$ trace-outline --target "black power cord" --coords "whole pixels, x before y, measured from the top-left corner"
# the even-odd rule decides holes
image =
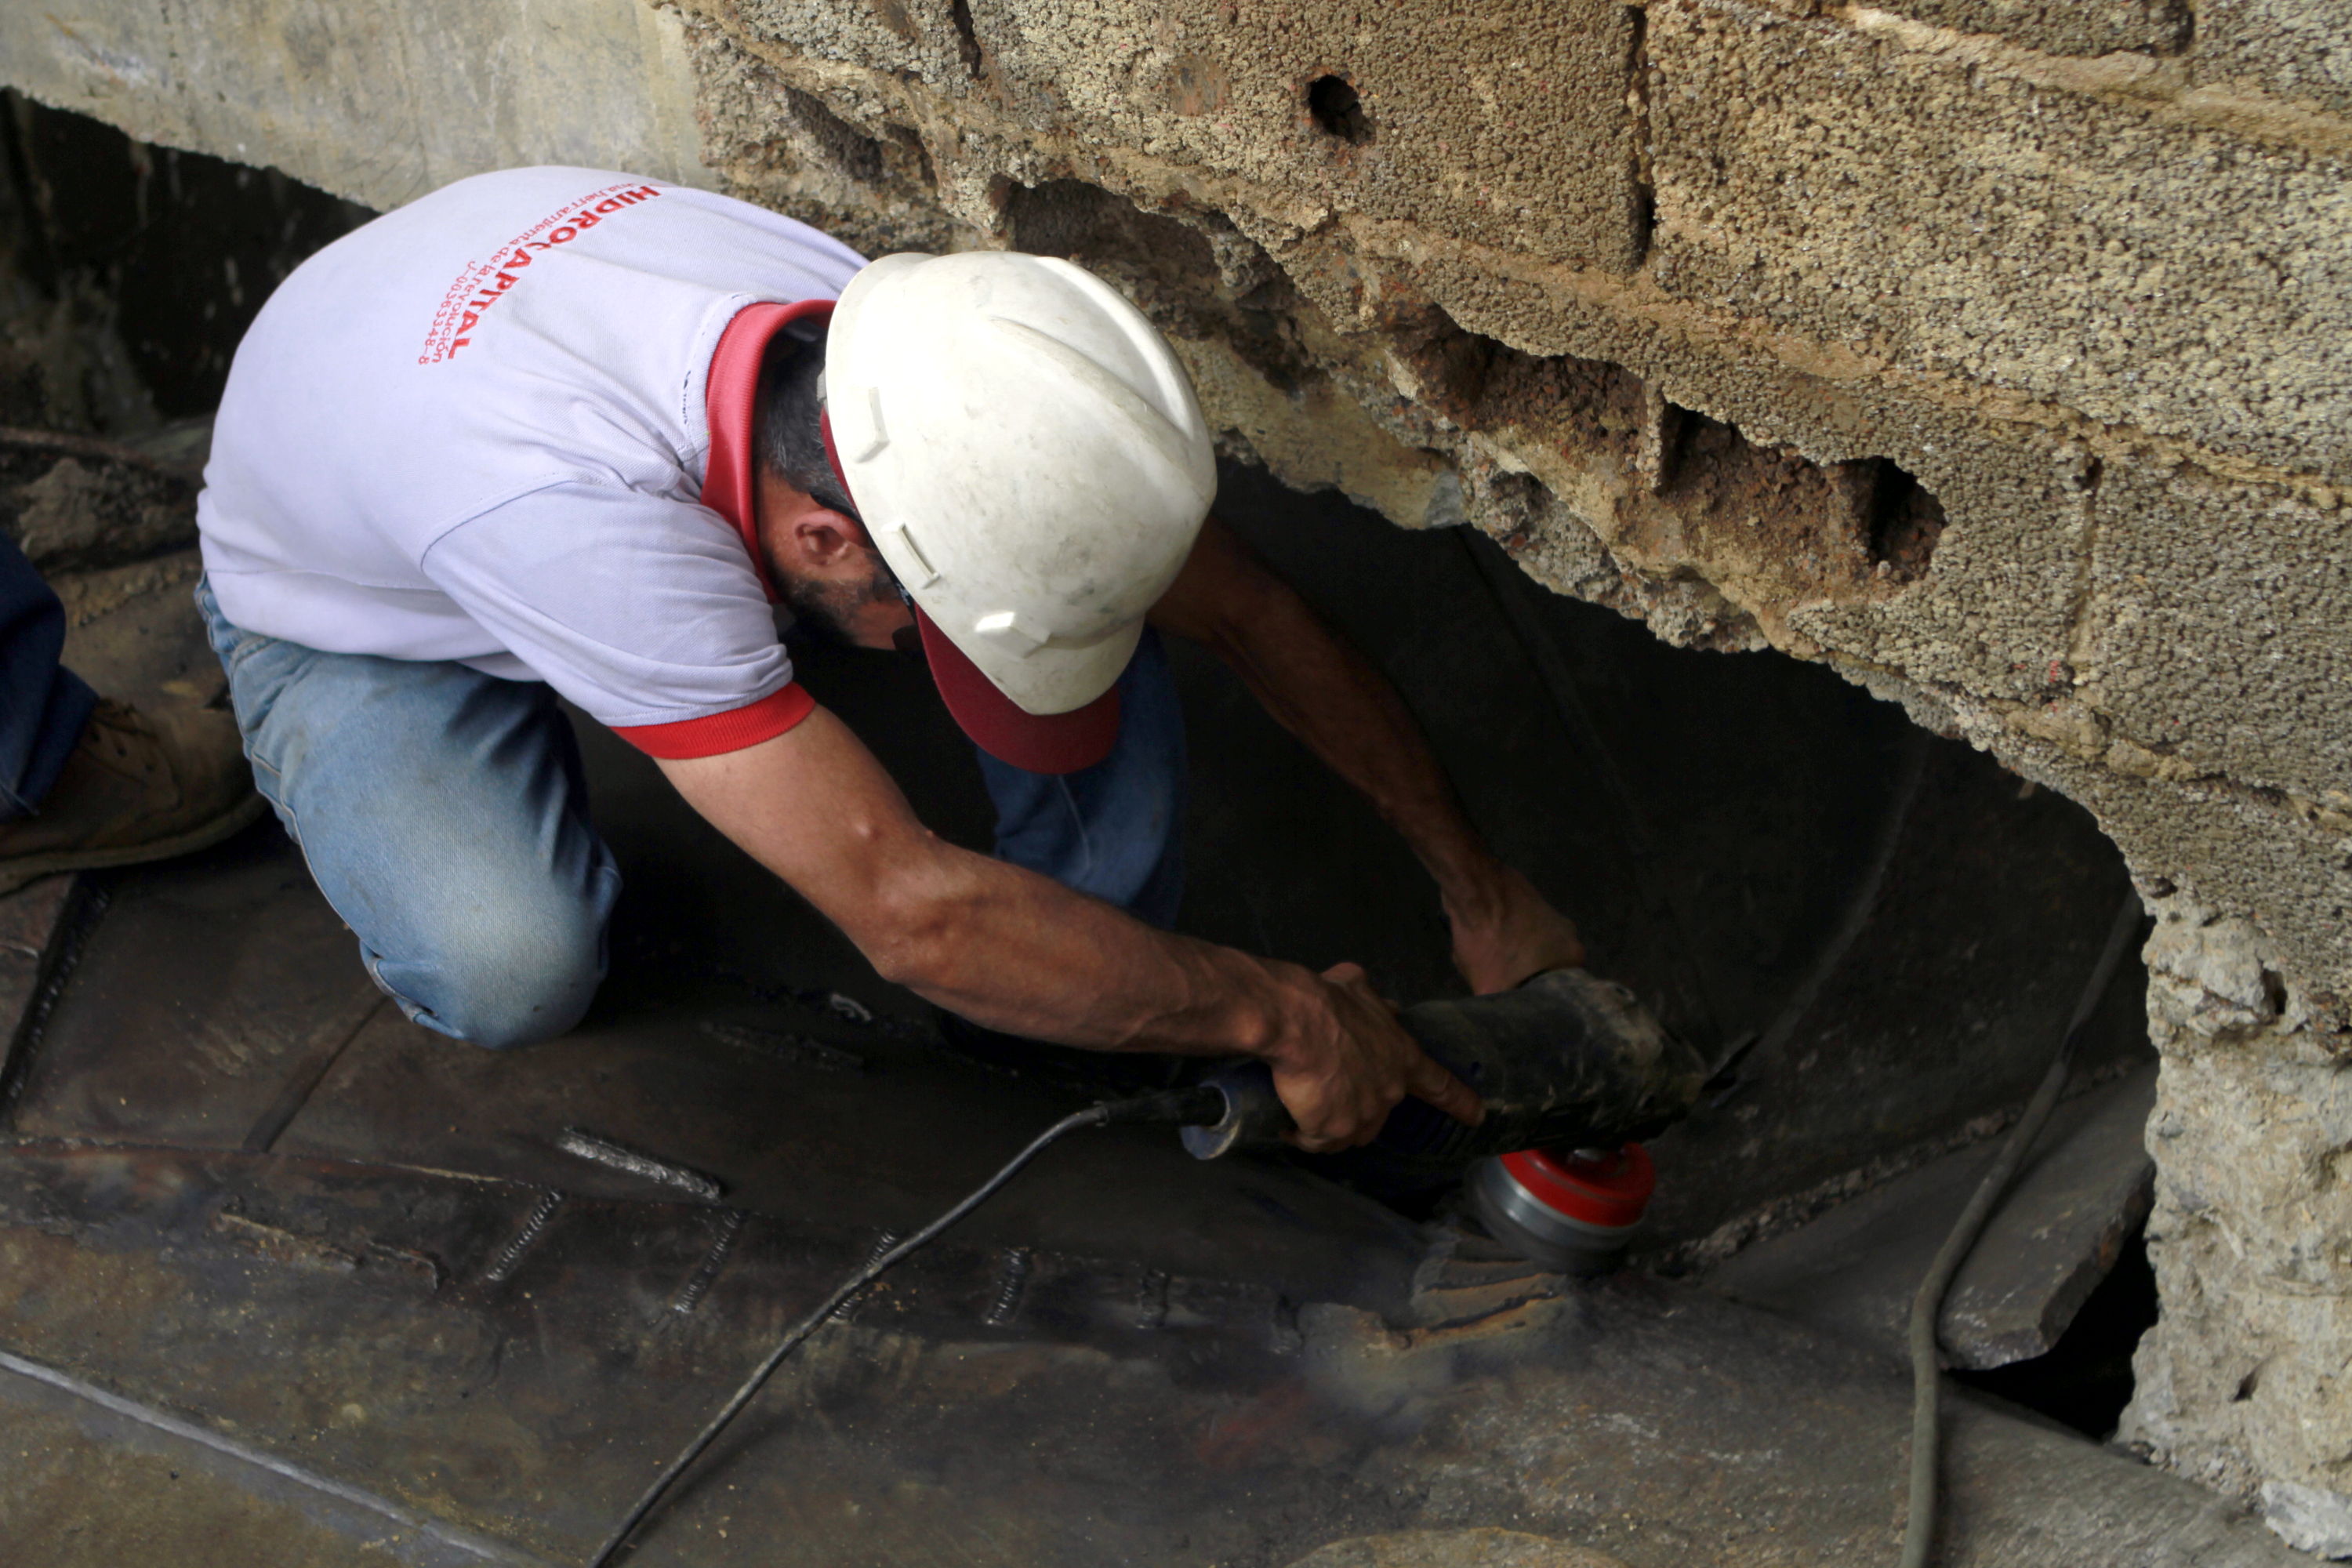
[[[2081,994],[2053,1060],[2011,1133],[1937,1255],[1914,1300],[1908,1323],[1914,1399],[1906,1527],[1900,1568],[1927,1568],[1933,1546],[1938,1499],[1940,1373],[1937,1331],[1944,1297],[2054,1106],[2069,1075],[2081,1036],[2108,988],[2132,938],[2138,934],[2144,911],[2135,892],[2126,892],[2104,946]]]
[[[1226,1112],[1225,1096],[1212,1088],[1165,1090],[1124,1100],[1100,1102],[1068,1115],[1048,1127],[971,1193],[924,1227],[867,1261],[793,1325],[719,1410],[648,1487],[589,1561],[586,1568],[606,1568],[682,1476],[761,1391],[776,1369],[846,1301],[902,1260],[931,1242],[998,1192],[1038,1155],[1066,1134],[1086,1128],[1127,1123],[1185,1126],[1217,1122]]]

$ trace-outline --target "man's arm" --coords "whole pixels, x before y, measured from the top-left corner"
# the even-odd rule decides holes
[[[1205,643],[1242,679],[1269,712],[1369,800],[1401,834],[1436,881],[1452,928],[1455,965],[1478,993],[1504,990],[1545,969],[1582,963],[1583,950],[1573,925],[1517,873],[1496,859],[1470,825],[1426,740],[1387,679],[1339,637],[1230,530],[1212,517],[1179,578],[1151,613],[1153,624]]]
[[[1475,1094],[1420,1050],[1353,964],[1323,974],[1151,929],[1113,908],[1025,870],[949,845],[924,828],[879,764],[840,721],[821,708],[785,734],[733,753],[659,764],[690,805],[837,924],[885,977],[984,1026],[1066,1045],[1204,1055],[1248,1055],[1265,1061],[1299,1129],[1298,1146],[1318,1152],[1363,1142],[1377,1132],[1396,1100],[1409,1092],[1472,1124],[1484,1113]]]

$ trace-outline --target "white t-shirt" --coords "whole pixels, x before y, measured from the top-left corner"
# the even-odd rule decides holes
[[[736,749],[786,729],[808,710],[777,640],[764,580],[747,545],[748,498],[722,516],[703,503],[713,439],[741,453],[751,441],[749,385],[766,331],[727,335],[734,393],[715,433],[706,398],[722,334],[749,305],[835,300],[864,258],[809,226],[727,197],[603,171],[540,167],[484,174],[455,184],[372,222],[309,259],[278,289],[236,351],[197,509],[205,569],[224,615],[241,628],[328,651],[462,662],[501,678],[538,679],[655,754],[689,757]]]

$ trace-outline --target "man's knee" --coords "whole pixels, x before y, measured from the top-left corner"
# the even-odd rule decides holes
[[[568,1032],[583,1018],[605,974],[604,923],[610,899],[590,898],[573,900],[542,900],[535,910],[510,910],[498,921],[470,921],[446,933],[436,952],[404,960],[368,954],[368,970],[413,1021],[448,1036],[496,1050],[538,1043]]]

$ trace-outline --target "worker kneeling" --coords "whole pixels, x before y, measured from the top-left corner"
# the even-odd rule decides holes
[[[1262,1058],[1308,1149],[1363,1142],[1407,1093],[1468,1122],[1479,1100],[1418,1047],[1350,964],[1320,974],[1169,932],[1181,890],[1183,729],[1159,631],[1199,637],[1402,832],[1439,883],[1463,974],[1484,993],[1580,957],[1573,927],[1478,840],[1394,692],[1207,512],[1215,485],[1210,437],[1180,363],[1145,319],[1098,279],[1064,260],[999,253],[865,258],[804,225],[708,192],[557,167],[478,175],[377,219],[307,261],[268,301],[236,356],[199,508],[206,579],[198,591],[257,778],[383,987],[418,1024],[489,1047],[545,1039],[577,1022],[604,974],[604,931],[620,879],[591,816],[562,697],[651,756],[693,807],[836,922],[883,974],[982,1027],[1071,1046]],[[819,630],[875,648],[913,628],[948,707],[976,745],[1000,821],[994,858],[963,851],[928,833],[865,746],[795,683],[772,605]]]

